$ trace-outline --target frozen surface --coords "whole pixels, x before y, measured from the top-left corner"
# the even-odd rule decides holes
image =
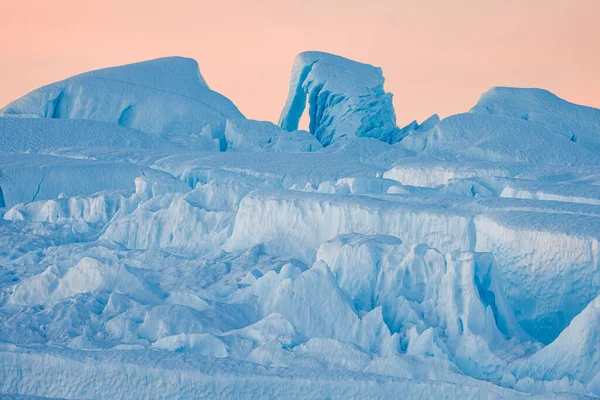
[[[342,57],[320,52],[304,52],[296,57],[293,68],[288,97],[280,118],[279,125],[290,132],[296,130],[300,119],[307,105],[310,122],[310,132],[325,146],[344,136],[372,137],[388,142],[395,142],[401,139],[399,130],[396,126],[395,112],[392,103],[392,95],[383,90],[384,79],[381,69],[370,65],[356,62]]]
[[[324,53],[310,52],[297,56],[288,100],[279,124],[245,119],[230,101],[209,89],[193,59],[168,58],[90,72],[37,90],[3,108],[0,123],[0,398],[394,398],[401,394],[409,398],[587,398],[600,396],[600,215],[599,110],[574,105],[542,90],[497,88],[487,92],[469,113],[396,127],[390,94],[384,92],[381,69]],[[296,128],[307,101],[311,120],[310,133]]]
[[[483,161],[510,162],[537,164],[575,165],[598,164],[600,160],[598,155],[579,143],[572,141],[553,125],[520,119],[479,113],[465,113],[448,117],[441,121],[433,128],[425,132],[413,131],[400,144],[417,153],[425,153],[439,158]]]
[[[308,131],[298,130],[289,132],[270,122],[266,121],[255,121],[242,118],[236,119],[228,119],[226,123],[225,134],[225,138],[227,142],[227,148],[232,151],[264,151],[287,152],[307,152],[316,151],[322,148],[321,143],[312,135]]]
[[[137,148],[141,149],[154,148],[161,148],[170,149],[183,147],[163,137],[155,134],[148,134],[122,126],[113,124],[88,120],[50,119],[34,118],[14,118],[6,117],[0,119],[0,140],[2,144],[1,151],[8,152],[41,152],[48,153],[61,149],[87,147],[98,147]]]
[[[229,99],[210,89],[200,74],[196,60],[177,57],[168,57],[119,67],[107,68],[86,73],[37,89],[4,107],[0,113],[11,116],[33,116],[43,118],[87,119],[117,124],[153,134],[179,134],[194,135],[203,134],[222,139],[226,119],[232,117],[242,117],[241,113]]]
[[[580,145],[596,153],[600,153],[600,110],[571,103],[560,98],[548,91],[540,89],[533,89],[496,87],[483,94],[477,104],[472,108],[471,113],[496,115],[511,118],[542,123],[552,130],[556,130],[571,141]]]

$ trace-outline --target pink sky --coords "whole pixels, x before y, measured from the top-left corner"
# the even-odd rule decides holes
[[[382,67],[386,78],[386,89],[393,93],[399,125],[437,113],[444,116],[468,110],[490,86],[543,87],[570,101],[600,108],[600,0],[280,0],[160,0],[115,0],[93,1],[71,0],[0,0],[0,33],[2,40],[0,67],[0,104],[5,104],[35,88],[84,71],[169,55],[187,56],[198,60],[203,75],[211,87],[229,97],[248,118],[276,121],[286,98],[293,57],[304,50],[323,50]]]

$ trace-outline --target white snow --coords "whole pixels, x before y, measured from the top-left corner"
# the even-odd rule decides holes
[[[94,147],[139,148],[179,148],[183,147],[157,134],[147,134],[124,126],[89,120],[84,120],[29,118],[14,118],[6,117],[0,119],[0,139],[2,143],[1,152],[43,152],[47,154],[57,150],[69,148]]]
[[[600,396],[600,190],[600,110],[571,104],[543,90],[499,88],[486,92],[471,112],[397,128],[390,95],[383,90],[383,74],[378,68],[324,53],[306,52],[296,58],[288,98],[279,125],[245,118],[229,100],[208,88],[194,60],[172,57],[90,72],[38,89],[2,109],[0,120],[0,397],[101,398],[382,398],[583,398]],[[296,128],[308,101],[310,133]]]
[[[471,109],[471,113],[496,115],[544,124],[548,130],[557,131],[571,141],[578,144],[595,153],[600,153],[600,110],[571,103],[560,98],[548,91],[540,89],[511,88],[507,87],[495,87],[483,94],[477,104]]]
[[[9,104],[0,110],[0,114],[36,116],[42,118],[86,119],[113,123],[153,134],[201,134],[208,126],[212,137],[222,139],[226,118],[243,116],[229,99],[210,89],[200,74],[196,60],[177,57],[168,57],[117,67],[103,69],[82,74],[38,89]]]
[[[554,126],[535,121],[531,121],[492,114],[472,113],[465,113],[448,117],[439,122],[435,127],[425,132],[415,131],[408,135],[400,144],[412,151],[450,160],[466,160],[491,161],[507,163],[513,162],[539,164],[573,165],[598,164],[600,160],[598,155],[580,144],[572,141]]]

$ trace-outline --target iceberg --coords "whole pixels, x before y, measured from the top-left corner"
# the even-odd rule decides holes
[[[97,70],[82,74],[38,89],[9,104],[0,110],[0,115],[9,116],[29,116],[46,118],[84,119],[111,123],[154,134],[199,134],[209,130],[213,138],[222,139],[226,118],[243,116],[234,104],[224,96],[210,89],[200,73],[196,60],[178,57],[168,57],[128,65]]]
[[[279,123],[246,119],[228,99],[208,88],[194,60],[172,57],[89,72],[36,90],[1,109],[0,122],[0,397],[93,398],[281,398],[394,398],[400,393],[410,398],[587,398],[599,396],[600,190],[598,110],[571,104],[543,90],[496,88],[486,93],[470,112],[397,127],[392,102],[379,68],[318,51],[297,56],[288,98]],[[298,130],[298,120],[308,106],[309,131]]]
[[[397,127],[395,113],[392,102],[392,95],[383,90],[384,80],[381,69],[370,65],[356,62],[342,57],[320,52],[304,52],[296,57],[293,68],[288,97],[280,117],[279,125],[289,131],[297,130],[300,119],[308,103],[308,113],[310,120],[309,130],[325,147],[344,136],[372,137],[390,143],[401,140],[400,131]]]

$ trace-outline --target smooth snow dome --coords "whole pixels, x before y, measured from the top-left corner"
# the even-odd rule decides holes
[[[391,143],[399,140],[391,93],[386,93],[383,88],[384,80],[381,69],[370,65],[356,62],[342,57],[320,52],[304,52],[296,57],[293,68],[288,97],[280,118],[279,125],[289,131],[297,130],[299,121],[308,103],[308,112],[310,120],[309,131],[325,146],[344,136],[372,137]]]
[[[578,105],[568,102],[545,90],[501,87],[496,87],[483,94],[477,104],[471,109],[470,113],[498,115],[504,117],[516,118],[545,124],[548,128],[559,132],[572,142],[577,143],[587,149],[596,153],[600,153],[600,109]]]
[[[230,117],[243,116],[230,100],[210,89],[200,74],[196,60],[177,57],[169,57],[118,67],[103,69],[82,74],[35,90],[3,108],[0,114],[11,115],[35,116],[45,118],[88,119],[118,124],[150,133],[164,133],[199,134],[208,128],[214,137],[222,137],[225,120]]]
[[[484,161],[519,162],[542,164],[573,165],[600,164],[600,110],[570,103],[559,98],[548,91],[537,89],[493,88],[484,94],[476,105],[467,113],[450,116],[435,124],[427,123],[408,130],[407,137],[400,143],[404,147],[418,153],[427,153],[435,157],[450,159],[459,158],[465,160],[473,159]]]
[[[600,110],[574,105],[542,90],[498,88],[488,91],[471,111],[440,120],[437,115],[398,129],[380,68],[324,53],[309,52],[298,55],[280,124],[246,119],[229,100],[209,89],[194,60],[172,57],[90,72],[38,89],[3,108],[0,122],[0,397],[97,398],[396,398],[400,393],[407,398],[585,398],[600,396],[600,156],[598,149]],[[311,131],[297,130],[298,121],[307,106]]]

